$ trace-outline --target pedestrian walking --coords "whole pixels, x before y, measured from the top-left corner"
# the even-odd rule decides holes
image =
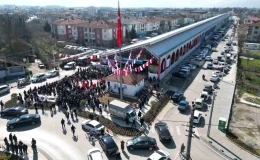
[[[62,118],[61,122],[62,126],[62,128],[65,128],[65,120]]]
[[[40,104],[42,112],[44,112],[44,105],[42,104]]]
[[[37,150],[36,141],[33,137],[32,139],[32,143],[31,141],[32,146],[31,146],[33,150],[33,152],[38,153]]]
[[[138,114],[139,119],[141,119],[142,114],[140,110]]]
[[[69,112],[66,112],[66,117],[69,122]]]
[[[7,137],[5,137],[4,140],[5,144],[9,143],[8,142]]]
[[[12,133],[11,134],[10,132],[9,137],[10,142],[12,142],[13,138]]]
[[[6,144],[6,149],[8,153],[9,151],[10,148],[8,147],[10,146],[8,142]]]
[[[16,144],[14,144],[14,149],[17,156],[18,154],[18,145]]]
[[[28,146],[25,144],[23,144],[23,150],[24,154],[27,154],[25,155],[29,154],[27,152]]]
[[[19,145],[18,143],[19,154],[23,154],[22,147],[23,144],[21,142]]]
[[[14,155],[15,149],[14,151],[14,146],[13,142],[10,143],[11,151]]]
[[[74,124],[73,126],[72,124],[71,129],[74,137],[75,131],[76,127],[75,129]]]
[[[71,119],[74,120],[74,116],[72,111],[70,112],[71,116]]]
[[[142,117],[140,120],[141,127],[143,127],[144,121],[144,119]]]
[[[77,118],[77,112],[75,108],[73,111],[75,115],[76,120]]]
[[[125,143],[122,139],[121,144],[121,150],[124,151],[124,145]]]
[[[15,134],[13,136],[14,143],[17,144],[17,138]]]
[[[136,123],[135,125],[136,121],[134,117],[132,124],[132,127],[136,127]]]

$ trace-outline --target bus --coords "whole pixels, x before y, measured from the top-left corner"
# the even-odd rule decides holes
[[[91,59],[88,55],[87,57],[81,57],[76,60],[76,64],[79,66],[87,66],[90,62],[91,64]]]

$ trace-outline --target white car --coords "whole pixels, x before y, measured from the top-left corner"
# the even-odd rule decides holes
[[[98,121],[94,120],[86,119],[88,120],[83,121],[82,124],[82,128],[87,130],[88,131],[92,131],[98,134],[100,134],[102,129],[104,129],[104,126],[99,123]]]
[[[102,154],[100,149],[98,148],[92,148],[94,149],[90,149],[87,154],[88,154],[88,160],[103,160]]]
[[[0,94],[9,93],[10,91],[10,89],[8,85],[3,85],[1,86],[0,87]]]
[[[68,62],[64,67],[65,71],[66,70],[74,69],[76,67],[76,63],[74,62]]]
[[[210,77],[210,81],[214,82],[218,81],[219,77],[220,76],[214,74]]]
[[[170,160],[170,154],[167,152],[163,150],[158,150],[156,151],[150,156],[149,157],[147,160]]]
[[[198,124],[200,123],[200,120],[202,116],[200,112],[197,110],[194,111],[194,116],[193,123]]]
[[[31,79],[32,83],[35,83],[43,81],[47,80],[46,79],[46,77],[44,73],[42,73],[34,75]]]
[[[212,75],[223,76],[224,74],[224,73],[220,71],[216,71],[212,73],[214,74]]]
[[[205,100],[201,98],[197,98],[194,103],[195,107],[195,108],[200,109],[204,108],[203,107],[204,101]]]
[[[51,71],[50,71],[44,75],[46,75],[46,78],[49,78],[54,77],[59,75],[59,71],[55,70]]]

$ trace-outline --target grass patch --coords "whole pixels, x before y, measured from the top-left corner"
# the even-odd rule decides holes
[[[256,59],[251,60],[247,59],[241,59],[241,66],[246,69],[246,68],[250,69],[248,68],[256,68],[260,69],[260,60]]]
[[[260,51],[258,50],[248,50],[247,49],[246,54],[248,54],[249,57],[253,57],[260,56]]]
[[[9,153],[0,151],[0,160],[22,160],[24,159],[18,156],[10,153]]]

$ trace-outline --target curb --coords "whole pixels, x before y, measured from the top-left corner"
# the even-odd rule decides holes
[[[39,151],[46,159],[51,160],[55,160],[48,152],[41,148],[37,146],[38,153]],[[27,144],[28,148],[31,147],[30,143],[29,143],[26,141],[22,141],[24,142],[22,143],[27,142],[24,144]],[[4,146],[4,141],[1,137],[0,141]],[[18,156],[22,158],[24,157]]]

